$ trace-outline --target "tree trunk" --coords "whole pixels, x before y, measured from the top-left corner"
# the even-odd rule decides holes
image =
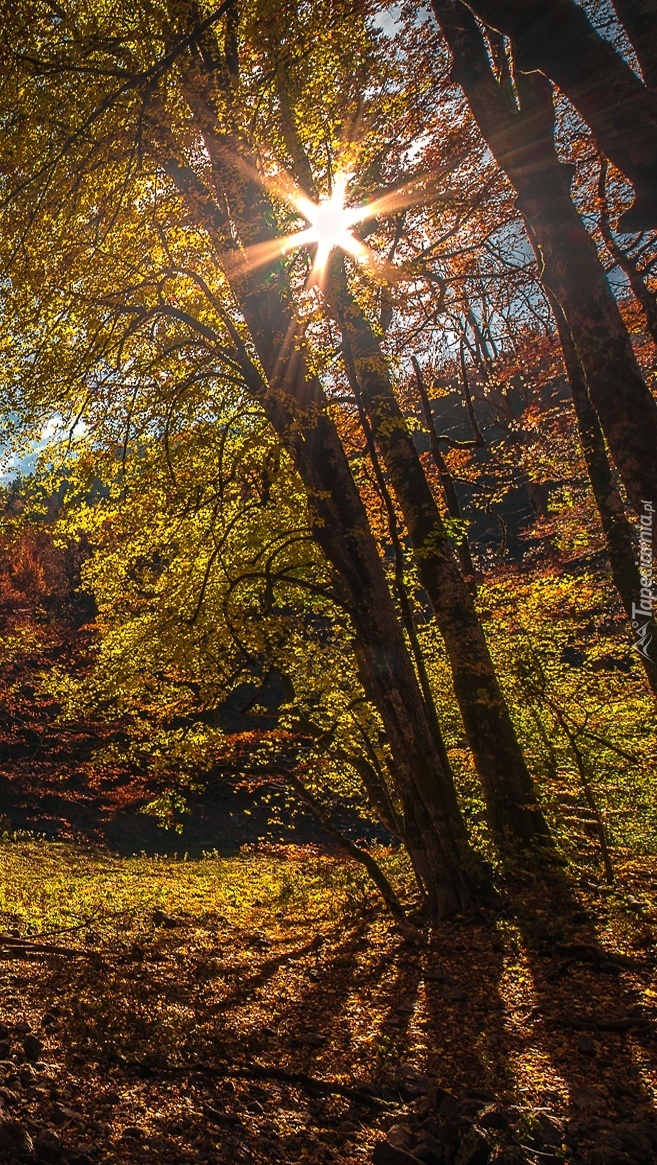
[[[479,127],[492,152],[517,192],[517,202],[539,249],[543,281],[563,310],[585,374],[592,404],[596,410],[611,453],[635,510],[642,514],[645,499],[657,506],[657,405],[642,376],[628,334],[593,243],[569,195],[568,168],[558,163],[553,140],[554,112],[548,83],[538,74],[516,76],[521,106],[519,110],[502,92],[491,69],[484,39],[469,10],[457,0],[433,0],[433,7],[453,56],[453,76],[463,89]]]
[[[418,359],[413,355],[412,360],[417,388],[421,403],[422,412],[429,436],[431,454],[439,476],[447,510],[450,516],[460,522],[464,520],[453,477],[440,447],[440,441],[436,431],[434,417]],[[476,596],[476,582],[474,565],[467,534],[463,534],[457,544],[457,551],[462,572],[467,586],[474,599]]]
[[[614,7],[633,47],[646,85],[650,88],[657,89],[657,0],[614,0]]]
[[[490,822],[502,844],[529,844],[538,837],[548,839],[549,833],[490,657],[483,630],[404,417],[393,390],[379,341],[348,287],[343,257],[334,255],[328,279],[328,295],[341,328],[343,344],[357,376],[360,395],[402,512],[413,550],[419,577],[429,597],[449,658],[455,690],[469,744],[484,793]]]
[[[612,258],[625,275],[632,291],[644,314],[648,331],[657,346],[657,295],[650,290],[641,271],[625,249],[617,242],[612,230],[606,196],[606,178],[608,166],[605,161],[601,167],[598,188],[601,204],[599,219],[599,227],[606,246]]]
[[[622,230],[641,230],[657,227],[657,93],[647,89],[614,47],[596,32],[582,8],[572,0],[468,0],[469,6],[483,22],[512,39],[517,68],[526,74],[538,70],[558,85],[590,127],[600,149],[628,178],[635,188],[635,204],[621,219]],[[437,13],[444,5],[433,3]]]
[[[631,626],[634,618],[634,605],[639,603],[641,587],[640,574],[636,560],[633,533],[616,486],[605,446],[603,434],[588,394],[585,377],[566,320],[558,303],[551,296],[551,305],[556,322],[577,420],[580,439],[593,493],[604,533],[614,582]],[[657,662],[639,653],[651,689],[657,696]],[[654,617],[651,621],[653,642],[657,645],[657,628]]]

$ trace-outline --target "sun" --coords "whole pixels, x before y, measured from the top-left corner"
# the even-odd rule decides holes
[[[423,173],[398,186],[392,186],[367,202],[354,205],[346,205],[348,187],[354,176],[346,171],[339,171],[333,178],[330,195],[315,202],[299,188],[291,176],[283,170],[273,175],[257,178],[272,195],[294,208],[306,221],[307,227],[285,236],[279,236],[248,246],[237,255],[233,254],[230,260],[236,273],[252,272],[299,248],[310,247],[314,249],[313,262],[307,284],[323,285],[330,255],[336,249],[346,252],[367,268],[372,276],[390,282],[398,278],[398,273],[390,263],[377,257],[372,251],[353,231],[357,225],[396,213],[430,199],[431,184]]]
[[[352,228],[369,216],[368,208],[362,206],[353,208],[345,206],[346,189],[352,175],[347,174],[337,174],[334,179],[330,196],[316,203],[300,193],[294,196],[292,202],[309,224],[308,228],[291,237],[289,241],[289,249],[308,244],[316,246],[313,265],[310,275],[310,282],[321,282],[331,253],[337,247],[363,262],[369,258],[369,251],[353,233]]]

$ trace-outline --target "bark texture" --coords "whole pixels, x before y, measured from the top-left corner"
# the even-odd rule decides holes
[[[646,85],[657,90],[657,0],[614,0],[614,7],[633,47]]]
[[[552,307],[556,322],[577,420],[579,435],[592,489],[606,541],[613,579],[630,624],[634,617],[633,608],[640,594],[641,583],[632,528],[626,516],[607,454],[603,434],[588,394],[585,377],[565,318],[557,302],[552,299]],[[639,653],[640,660],[652,691],[657,697],[657,662]],[[657,626],[653,617],[651,632],[652,642],[657,646]]]

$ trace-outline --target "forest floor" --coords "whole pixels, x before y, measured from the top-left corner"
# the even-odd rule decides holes
[[[369,885],[345,862],[308,848],[193,861],[116,856],[104,849],[10,837],[0,842],[0,1161],[35,1160],[71,1165],[156,1162],[201,1165],[277,1162],[478,1165],[490,1162],[610,1165],[657,1160],[657,1124],[654,1117],[657,1047],[655,867],[625,865],[619,890],[596,884],[535,890],[518,870],[507,886],[500,911],[438,927],[420,943],[407,943],[383,914]]]

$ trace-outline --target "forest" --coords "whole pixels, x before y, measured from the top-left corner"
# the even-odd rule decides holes
[[[0,1162],[75,1165],[648,1165],[657,1159],[657,584],[657,0],[85,0],[0,0]]]

